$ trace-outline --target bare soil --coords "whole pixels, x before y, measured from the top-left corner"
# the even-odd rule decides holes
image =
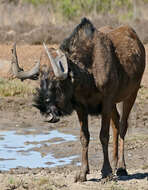
[[[63,118],[58,124],[50,124],[43,122],[41,115],[32,105],[32,97],[20,98],[22,97],[12,97],[0,98],[0,131],[4,131],[15,130],[17,133],[26,134],[26,129],[36,129],[29,132],[35,134],[46,133],[53,129],[57,129],[61,132],[74,135],[77,137],[77,141],[58,144],[53,144],[48,147],[37,148],[36,151],[49,153],[53,153],[55,157],[65,157],[75,155],[79,156],[73,160],[71,164],[61,166],[63,167],[50,168],[50,162],[49,164],[49,168],[16,168],[9,171],[1,171],[0,176],[0,190],[11,190],[15,189],[20,190],[65,190],[88,190],[86,189],[93,190],[126,190],[130,189],[139,190],[148,190],[148,63],[147,65],[142,82],[142,86],[140,90],[135,104],[132,111],[129,121],[130,126],[126,136],[125,152],[127,168],[129,175],[126,177],[122,177],[116,180],[105,183],[101,180],[101,176],[100,172],[102,164],[103,158],[101,146],[99,139],[100,123],[100,117],[89,117],[89,122],[91,137],[89,149],[90,173],[88,176],[88,181],[83,183],[74,183],[74,178],[75,174],[81,167],[76,165],[81,159],[81,146],[79,140],[79,125],[75,112],[69,117]],[[26,70],[33,66],[35,60],[39,59],[40,52],[42,51],[42,46],[18,45],[18,56],[20,63]],[[11,60],[11,45],[0,45],[0,60]],[[109,148],[110,160],[112,155],[112,133],[111,131]],[[39,82],[25,81],[29,85],[37,86]],[[8,77],[1,68],[0,72],[1,76]],[[145,46],[147,51],[148,54],[148,46]]]

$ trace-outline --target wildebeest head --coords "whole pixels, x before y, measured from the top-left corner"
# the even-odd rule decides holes
[[[42,54],[41,58],[41,62],[43,62],[43,66],[41,63],[40,70],[40,88],[37,89],[37,93],[34,99],[35,103],[34,105],[39,109],[42,114],[46,116],[46,121],[51,122],[55,122],[59,121],[59,116],[63,116],[69,114],[71,114],[72,110],[71,100],[72,96],[72,92],[73,90],[71,85],[71,81],[68,78],[68,72],[67,61],[65,57],[58,57],[60,53],[56,51],[58,50],[52,49],[48,49],[50,50],[49,52],[45,45],[46,53],[48,54]],[[59,58],[59,63],[56,63],[60,65],[61,69],[59,72],[64,73],[62,76],[62,74],[57,76],[56,75],[51,63],[51,61],[55,62],[54,65]],[[65,65],[64,67],[62,62],[61,64],[61,61],[65,61]],[[49,54],[50,52],[51,59],[49,58]],[[61,56],[63,56],[62,51],[60,55]]]
[[[52,48],[48,49],[44,43],[44,47],[45,51],[41,54],[40,61],[36,65],[31,71],[24,72],[19,66],[17,56],[16,49],[16,45],[14,45],[12,52],[13,53],[12,64],[13,73],[14,73],[16,77],[22,79],[20,80],[31,79],[35,79],[39,78],[40,82],[40,86],[41,87],[37,88],[37,92],[34,98],[34,106],[38,108],[40,111],[45,117],[46,121],[51,122],[56,122],[59,120],[59,116],[63,116],[71,113],[72,111],[72,106],[70,102],[70,101],[72,94],[72,88],[70,84],[71,82],[68,78],[68,67],[67,60],[65,56],[60,49],[54,49]]]

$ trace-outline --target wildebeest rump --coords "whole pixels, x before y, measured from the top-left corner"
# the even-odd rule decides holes
[[[108,152],[109,132],[110,120],[112,120],[113,134],[113,171],[117,171],[117,175],[127,175],[124,154],[124,140],[128,125],[127,121],[132,107],[135,101],[145,67],[145,50],[135,31],[129,26],[123,26],[113,29],[109,27],[97,30],[91,22],[84,17],[74,30],[71,35],[62,42],[58,51],[53,49],[49,49],[44,45],[46,51],[41,55],[40,62],[40,66],[38,63],[30,72],[30,74],[20,70],[17,59],[15,45],[13,51],[12,66],[15,76],[23,80],[27,78],[36,79],[39,74],[40,86],[37,90],[37,94],[35,98],[35,106],[40,110],[42,114],[46,116],[49,122],[57,122],[61,116],[70,115],[74,109],[77,113],[81,128],[80,133],[80,139],[82,146],[82,163],[81,170],[76,176],[75,181],[86,181],[86,176],[89,172],[88,153],[88,148],[90,136],[88,128],[88,115],[96,115],[101,114],[102,117],[101,122],[100,138],[102,146],[104,158],[103,165],[101,172],[103,177],[109,177],[112,173],[112,169],[109,161]],[[116,105],[118,102],[122,102],[122,113],[119,115]],[[119,142],[119,151],[118,148],[118,140]]]

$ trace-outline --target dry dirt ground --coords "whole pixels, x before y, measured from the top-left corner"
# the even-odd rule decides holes
[[[148,190],[148,64],[147,66],[142,83],[142,87],[140,90],[129,121],[130,125],[129,130],[126,135],[125,156],[129,175],[126,177],[122,177],[114,181],[110,181],[106,183],[100,180],[101,178],[100,172],[103,159],[100,141],[99,142],[100,118],[93,117],[89,119],[91,138],[89,149],[90,173],[87,177],[88,181],[83,183],[74,183],[74,178],[75,174],[79,169],[79,167],[76,163],[80,162],[81,148],[79,140],[79,125],[75,113],[71,117],[63,118],[58,124],[52,124],[44,123],[39,113],[32,105],[32,97],[25,98],[9,97],[6,98],[0,97],[0,131],[10,131],[14,130],[19,134],[23,134],[30,133],[34,134],[47,133],[53,129],[57,129],[66,134],[72,134],[77,137],[77,141],[57,144],[53,144],[50,146],[42,146],[42,148],[36,148],[36,151],[47,154],[52,152],[56,158],[77,155],[79,156],[73,160],[71,164],[60,167],[52,168],[38,168],[34,169],[28,168],[22,168],[12,169],[6,172],[2,171],[0,173],[0,190],[26,190],[77,190],[126,190],[130,189],[139,190]],[[40,53],[42,50],[42,46],[32,46],[24,45],[17,48],[19,60],[21,64],[26,69],[30,68],[39,57]],[[11,60],[11,46],[0,45],[0,60]],[[110,138],[109,151],[111,160],[112,148],[112,132]],[[6,77],[6,66],[4,70],[0,70],[1,77]],[[24,81],[29,85],[38,86],[37,82]],[[147,51],[148,53],[148,46],[145,46]],[[27,130],[25,129],[35,129],[33,130]]]

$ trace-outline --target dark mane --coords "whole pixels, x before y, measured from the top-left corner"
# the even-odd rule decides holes
[[[92,53],[94,44],[93,41],[94,33],[96,30],[92,23],[87,19],[85,18],[83,18],[80,24],[76,26],[76,27],[68,38],[64,39],[65,40],[61,43],[60,48],[65,54],[69,60],[78,65],[82,66],[82,65],[87,68],[90,67],[90,66],[92,62]]]
[[[91,22],[86,18],[83,18],[81,21],[81,23],[75,27],[75,28],[69,37],[65,39],[64,40],[61,44],[60,47],[61,50],[65,52],[70,53],[70,47],[75,45],[76,47],[76,43],[82,40],[82,38],[85,39],[92,39],[95,29],[95,28]]]

